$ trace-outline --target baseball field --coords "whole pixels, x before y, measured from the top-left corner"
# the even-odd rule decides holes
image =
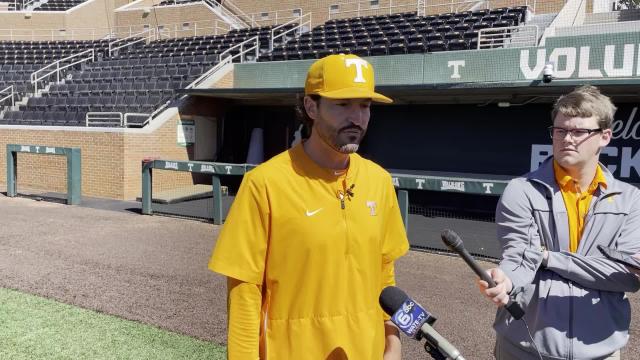
[[[0,359],[225,359],[226,327],[225,279],[207,270],[207,263],[219,228],[209,223],[170,217],[140,215],[138,203],[102,206],[96,201],[90,206],[70,206],[25,198],[9,198],[0,196]],[[398,286],[439,318],[434,327],[459,349],[467,359],[491,359],[494,336],[491,326],[495,309],[479,295],[471,272],[461,260],[452,256],[411,251],[396,264]],[[630,342],[621,355],[630,360],[640,352],[640,296],[631,293],[633,313]],[[404,359],[428,359],[419,343],[405,338],[403,343]]]

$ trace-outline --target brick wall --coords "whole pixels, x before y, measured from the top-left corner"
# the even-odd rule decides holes
[[[233,70],[231,71],[230,71],[226,74],[219,80],[216,83],[213,87],[216,88],[233,88],[234,86],[234,74]]]
[[[0,20],[2,24],[0,28],[0,40],[8,40],[12,38],[18,40],[50,40],[79,39],[98,39],[109,33],[109,28],[114,26],[114,9],[127,3],[128,0],[91,0],[68,12],[32,12],[30,18],[25,18],[25,12],[9,12],[0,14]]]
[[[350,4],[344,4],[345,0],[320,0],[316,1],[286,0],[266,0],[262,1],[244,0],[233,0],[234,4],[248,14],[255,15],[257,20],[260,19],[259,14],[264,12],[269,14],[270,19],[274,20],[277,12],[279,18],[291,16],[291,11],[298,8],[302,9],[302,15],[312,11],[312,25],[315,26],[323,23],[329,19],[329,6],[335,4],[340,4],[340,11],[345,12],[331,16],[335,18],[356,17],[358,7],[356,3]],[[382,9],[389,6],[391,0],[379,0],[379,9],[373,9],[369,10],[369,2],[360,2],[360,15],[388,14],[390,9]],[[416,11],[417,7],[417,0],[393,0],[392,3],[394,7],[391,13],[406,12]],[[260,25],[265,25],[262,21]]]
[[[148,7],[143,4],[137,4],[133,7],[129,7],[115,11],[115,22],[119,32],[119,36],[128,35],[130,28],[135,33],[143,30],[145,24],[151,28],[155,28],[160,25],[164,26],[164,35],[171,37],[182,37],[200,35],[209,35],[222,34],[228,32],[229,26],[223,21],[208,7],[200,3],[183,5],[160,7]],[[145,8],[147,8],[151,11],[145,15]],[[187,27],[183,27],[183,23],[189,23]]]
[[[189,160],[189,148],[177,144],[176,129],[180,116],[176,114],[153,132],[147,134],[144,130],[130,129],[125,132],[109,132],[21,129],[0,128],[0,168],[6,169],[6,144],[40,145],[62,147],[77,147],[81,149],[82,172],[82,195],[118,199],[134,199],[141,194],[141,162],[146,157],[153,157],[165,159]],[[63,157],[43,155],[18,154],[18,187],[62,192],[66,191],[66,164]],[[165,181],[169,186],[188,185],[193,183],[190,175],[186,173],[168,173],[156,179],[161,186]],[[0,177],[0,183],[6,184],[6,175]]]

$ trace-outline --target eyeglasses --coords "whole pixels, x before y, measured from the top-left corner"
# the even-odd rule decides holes
[[[604,130],[600,128],[594,129],[585,129],[581,128],[571,129],[567,129],[559,127],[550,126],[548,129],[551,139],[564,139],[568,133],[571,137],[571,138],[575,140],[584,138],[594,133],[602,132]]]

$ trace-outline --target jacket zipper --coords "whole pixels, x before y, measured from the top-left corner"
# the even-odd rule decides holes
[[[342,190],[338,190],[337,195],[340,202],[340,206],[342,211],[343,223],[345,231],[345,254],[350,254],[349,234],[349,230],[347,218],[346,209],[345,198],[349,198],[350,201],[353,196],[353,191],[354,185],[352,185],[348,189],[346,183],[346,178],[342,180]]]
[[[574,315],[573,306],[573,287],[571,282],[568,282],[570,292],[569,295],[569,305],[570,303],[569,316],[570,314],[569,323],[568,340],[569,344],[568,359],[573,359],[573,339],[572,341],[573,335],[573,319]]]

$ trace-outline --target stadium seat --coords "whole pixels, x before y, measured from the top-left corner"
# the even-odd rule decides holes
[[[451,51],[460,50],[468,50],[469,48],[468,44],[465,40],[459,39],[451,39],[453,40],[449,40],[447,44],[448,50],[453,50]]]
[[[447,49],[447,45],[444,41],[440,40],[432,40],[427,43],[427,51],[430,52],[435,52],[446,51]]]
[[[404,54],[408,53],[407,52],[406,46],[404,42],[399,42],[395,43],[393,43],[389,46],[388,53],[391,55]]]

